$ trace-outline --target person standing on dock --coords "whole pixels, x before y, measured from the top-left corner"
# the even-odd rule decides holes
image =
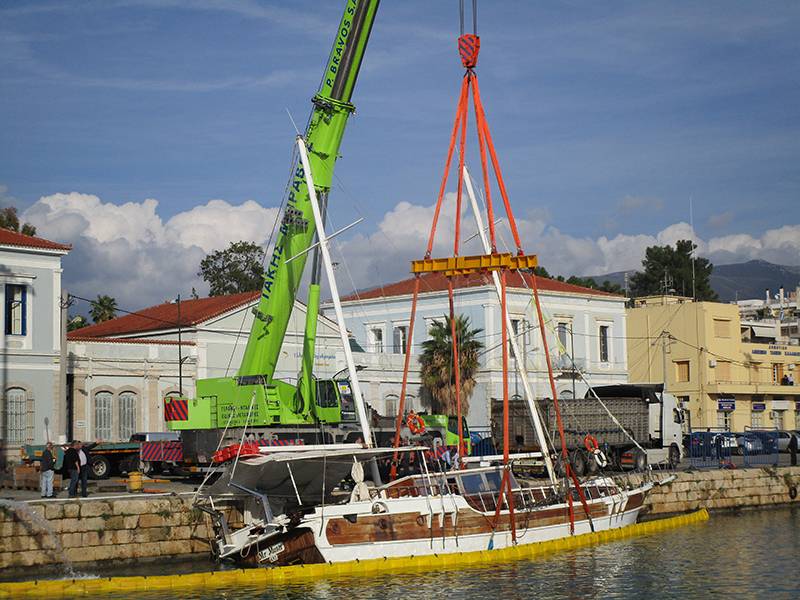
[[[791,466],[797,466],[798,439],[798,435],[792,432],[788,447],[790,454],[790,462]]]
[[[80,461],[78,453],[79,441],[73,441],[72,443],[65,453],[63,461],[63,470],[69,475],[70,479],[68,494],[70,498],[75,498],[77,495],[77,489],[80,473]]]
[[[40,486],[41,494],[42,498],[54,498],[53,488],[55,459],[53,453],[53,445],[51,441],[48,441],[42,454],[41,461]]]

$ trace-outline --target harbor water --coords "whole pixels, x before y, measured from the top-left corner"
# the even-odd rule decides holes
[[[334,579],[269,587],[238,587],[230,590],[136,593],[137,600],[163,600],[174,597],[208,600],[219,598],[273,600],[398,598],[405,600],[420,598],[541,598],[545,599],[628,598],[685,598],[708,597],[739,598],[764,597],[773,600],[800,597],[800,507],[715,513],[708,522],[657,534],[554,554],[549,558],[475,568],[424,573],[379,575],[371,578]],[[157,569],[137,570],[137,574],[164,574],[164,566],[161,562]],[[203,561],[198,560],[193,566],[201,570]],[[112,595],[105,598],[125,598],[129,595]]]

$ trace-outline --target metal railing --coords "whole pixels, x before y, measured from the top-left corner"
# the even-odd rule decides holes
[[[732,432],[719,429],[708,429],[704,431],[695,431],[684,436],[684,450],[690,465],[695,468],[736,468],[769,465],[777,465],[779,461],[778,446],[778,430],[754,430],[746,428],[744,432]]]

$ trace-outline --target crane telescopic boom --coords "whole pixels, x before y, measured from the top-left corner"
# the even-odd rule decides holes
[[[308,298],[301,372],[297,386],[273,378],[308,255],[317,233],[303,165],[298,160],[290,181],[286,203],[273,249],[264,269],[264,280],[244,354],[236,376],[197,380],[196,400],[175,399],[165,403],[165,418],[170,429],[183,431],[184,445],[199,449],[210,444],[213,438],[199,432],[220,428],[300,426],[355,420],[355,409],[348,382],[314,382],[312,371],[319,303],[321,266],[317,249],[314,254]],[[324,218],[335,164],[348,119],[355,107],[350,102],[380,0],[347,0],[319,89],[312,99],[313,106],[304,136],[316,191]],[[316,403],[318,388],[323,388],[320,401]]]

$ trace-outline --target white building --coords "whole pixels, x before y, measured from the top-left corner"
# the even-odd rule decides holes
[[[598,385],[627,382],[625,297],[540,277],[538,283],[559,396],[583,395],[587,388],[579,376],[573,377],[572,360],[592,385]],[[348,329],[365,352],[355,355],[356,363],[366,367],[360,374],[365,399],[383,414],[395,414],[402,380],[404,354],[408,336],[414,278],[353,294],[341,300]],[[502,359],[500,306],[490,275],[476,274],[458,279],[454,312],[468,316],[472,328],[480,328],[484,350],[467,420],[472,429],[489,427],[492,399],[502,399]],[[538,322],[530,288],[532,276],[514,273],[508,276],[507,298],[509,314],[525,359],[534,395],[541,397],[551,396]],[[427,410],[420,398],[419,354],[431,323],[449,313],[447,279],[441,274],[427,274],[422,277],[412,344],[412,357],[407,406],[416,410]],[[524,397],[523,387],[510,358],[510,396]]]
[[[16,458],[20,446],[25,443],[43,443],[48,437],[54,439],[64,431],[65,417],[62,411],[59,370],[61,349],[61,259],[70,251],[70,246],[0,228],[0,306],[2,310],[2,327],[0,331],[0,390],[2,394],[2,409],[0,413],[0,467],[8,459]]]
[[[71,332],[69,336],[69,393],[67,403],[72,425],[70,436],[77,439],[118,441],[127,439],[134,431],[164,431],[163,397],[182,392],[192,398],[195,388],[195,379],[235,375],[240,363],[253,320],[252,308],[257,304],[259,292],[188,300],[180,303],[165,303]],[[288,326],[275,377],[287,381],[296,382],[300,370],[306,306],[297,301]],[[314,368],[317,377],[331,377],[345,365],[337,325],[325,317],[319,316]]]

